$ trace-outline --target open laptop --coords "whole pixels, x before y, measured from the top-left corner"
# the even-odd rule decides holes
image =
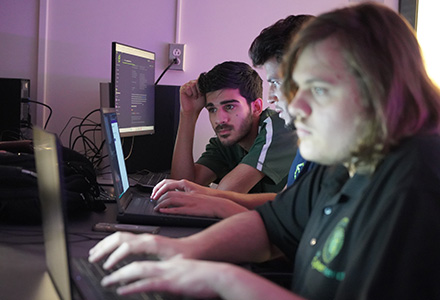
[[[38,128],[34,126],[34,147],[40,203],[41,205],[46,263],[48,274],[61,300],[82,299],[98,300],[119,299],[182,300],[193,300],[193,298],[163,293],[143,293],[123,297],[116,294],[115,288],[103,288],[99,283],[107,272],[98,265],[89,263],[86,257],[71,257],[69,249],[67,235],[67,221],[65,208],[66,198],[62,168],[61,147],[55,135]],[[139,257],[132,257],[121,263],[118,267],[137,259]],[[141,259],[155,259],[150,257],[141,257]],[[263,276],[268,273],[265,269]],[[276,275],[280,274],[277,269]]]
[[[189,216],[187,215],[176,215],[164,214],[154,211],[155,201],[151,200],[148,194],[143,193],[139,193],[136,187],[130,187],[129,181],[125,165],[116,113],[113,109],[107,109],[103,108],[101,111],[102,119],[108,152],[112,176],[113,176],[114,187],[118,209],[118,214],[117,218],[119,222],[127,223],[149,225],[162,225],[175,226],[198,227],[206,227],[221,220],[216,218]]]
[[[44,240],[46,255],[46,264],[50,278],[61,300],[82,299],[98,300],[103,299],[160,299],[164,300],[181,299],[189,300],[191,298],[161,293],[143,293],[123,297],[116,294],[115,288],[104,288],[99,284],[103,276],[109,273],[96,264],[90,264],[85,257],[81,258],[70,256],[67,238],[67,224],[65,210],[66,197],[64,187],[64,180],[61,165],[61,148],[55,135],[38,128],[34,127],[34,145],[38,184],[42,215]]]

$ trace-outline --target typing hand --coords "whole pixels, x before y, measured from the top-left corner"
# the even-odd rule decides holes
[[[177,180],[167,179],[158,183],[153,189],[151,196],[152,199],[157,200],[161,197],[166,193],[170,191],[180,191],[197,193],[198,194],[211,195],[215,192],[212,189],[205,187],[184,179],[182,180]]]
[[[232,275],[226,270],[229,268],[237,268],[226,264],[184,259],[178,256],[170,260],[157,262],[151,261],[134,262],[120,269],[105,277],[102,281],[102,286],[109,286],[115,284],[123,284],[117,290],[119,294],[125,295],[133,293],[154,291],[163,292],[169,292],[177,294],[182,294],[190,296],[208,298],[214,297],[218,295],[215,289],[220,277],[224,277]]]
[[[170,191],[161,196],[157,201],[157,205],[155,206],[155,210],[162,213],[198,216],[220,218],[225,218],[240,212],[247,211],[246,208],[234,202],[227,199],[190,192]]]
[[[103,265],[104,269],[110,269],[116,265],[122,259],[132,254],[148,254],[157,255],[159,259],[168,259],[180,253],[185,252],[185,245],[178,239],[171,239],[166,237],[148,234],[134,234],[126,232],[117,232],[102,240],[89,251],[89,261],[93,263],[97,262],[107,256],[109,256]]]

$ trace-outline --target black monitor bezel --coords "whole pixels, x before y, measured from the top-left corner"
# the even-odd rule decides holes
[[[153,56],[155,61],[156,57],[155,52],[136,47],[122,43],[114,41],[112,44],[111,61],[112,59],[111,68],[111,80],[110,84],[111,88],[110,99],[109,103],[111,108],[115,108],[117,112],[117,108],[115,106],[115,93],[116,71],[117,49],[118,45],[125,47],[132,48],[130,49],[146,52]],[[128,127],[124,127],[124,125],[120,123],[120,137],[127,137],[143,135],[151,135],[155,133],[155,124],[153,124],[153,128],[149,128],[145,130],[140,130],[125,132],[123,128],[130,128]]]

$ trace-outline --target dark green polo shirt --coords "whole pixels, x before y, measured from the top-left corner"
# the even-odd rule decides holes
[[[440,299],[440,286],[438,282],[440,267],[439,253],[440,249],[440,136],[416,136],[406,140],[396,149],[386,156],[371,176],[359,175],[349,178],[344,167],[318,167],[302,177],[299,181],[276,198],[257,208],[265,224],[270,240],[294,261],[293,282],[292,291],[308,299]]]
[[[227,147],[223,146],[217,137],[211,138],[208,145],[206,146],[206,150],[196,162],[209,168],[217,175],[217,181],[219,181],[240,163],[246,164],[257,169],[266,175],[250,192],[258,193],[265,192],[278,192],[283,189],[287,181],[288,173],[297,149],[297,138],[295,132],[284,127],[285,122],[278,115],[275,111],[267,109],[262,112],[260,118],[258,135],[248,153],[237,144],[232,146]]]

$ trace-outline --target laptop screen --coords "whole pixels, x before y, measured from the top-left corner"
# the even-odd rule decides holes
[[[45,132],[41,129],[34,127],[33,132],[34,147],[39,195],[42,214],[44,239],[46,254],[46,263],[48,272],[55,287],[62,299],[71,299],[71,287],[69,277],[69,267],[68,250],[66,238],[66,231],[64,219],[64,213],[62,197],[63,189],[63,174],[60,169],[61,153],[59,143],[57,143],[55,135]]]
[[[108,145],[109,157],[110,165],[116,193],[119,197],[126,192],[129,187],[129,181],[127,173],[126,168],[119,130],[116,113],[113,109],[108,109],[102,108],[102,121],[104,128],[105,137]]]

